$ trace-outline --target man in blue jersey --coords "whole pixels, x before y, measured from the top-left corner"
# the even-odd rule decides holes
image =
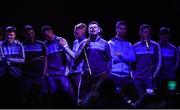
[[[24,28],[23,32],[25,40],[24,40],[23,44],[26,58],[25,59],[25,64],[23,66],[23,78],[25,86],[25,92],[27,96],[30,91],[30,87],[31,88],[33,84],[38,84],[41,88],[41,93],[39,94],[43,94],[47,93],[46,84],[44,78],[45,74],[46,76],[47,62],[47,58],[46,45],[42,42],[38,40],[37,39],[35,35],[35,31],[33,27],[30,25],[25,25]]]
[[[50,93],[52,95],[58,90],[60,90],[66,93],[70,93],[70,85],[69,80],[67,76],[67,75],[69,72],[69,68],[70,60],[68,55],[64,49],[64,47],[60,44],[60,40],[64,39],[63,38],[58,36],[55,34],[54,33],[52,28],[50,27],[52,26],[43,26],[41,29],[43,35],[46,39],[45,43],[47,47],[47,67],[48,81]]]
[[[5,99],[3,102],[3,103],[7,103],[6,102],[13,105],[14,104],[20,104],[21,94],[21,90],[22,72],[22,64],[24,63],[25,59],[24,49],[22,44],[18,40],[14,39],[16,38],[16,28],[12,26],[8,26],[5,30],[5,38],[2,43],[1,46],[1,50],[2,48],[3,55],[6,60],[7,68],[7,70],[3,77],[3,79],[4,89],[1,90],[5,91],[4,95],[2,94]],[[11,97],[11,100],[10,100],[6,97]]]
[[[94,21],[92,21],[88,26],[88,31],[90,36],[86,42],[81,44],[80,45],[76,54],[76,60],[75,58],[73,69],[75,69],[79,63],[83,60],[84,60],[83,67],[82,66],[83,73],[81,79],[81,83],[79,93],[80,91],[79,98],[79,103],[83,102],[83,100],[87,94],[93,90],[99,82],[107,78],[109,77],[107,76],[111,73],[112,65],[112,58],[109,44],[103,39],[99,36],[101,30],[98,23]]]
[[[1,45],[4,37],[3,36],[3,31],[1,27],[0,29],[0,81],[1,81],[1,77],[6,73],[7,69],[7,64],[3,53],[2,46]],[[2,84],[3,83],[1,83],[1,84]]]
[[[161,64],[161,55],[160,46],[155,41],[151,40],[151,28],[150,26],[146,24],[142,24],[139,29],[139,33],[141,40],[138,42],[134,44],[134,48],[136,56],[135,67],[133,74],[134,83],[136,88],[139,95],[140,96],[144,94],[144,93],[153,94],[154,92],[154,88],[155,82],[153,81],[159,71]]]
[[[108,42],[111,48],[112,56],[113,60],[112,71],[111,77],[112,76],[117,85],[117,89],[120,91],[124,86],[131,83],[131,63],[135,61],[135,53],[133,47],[133,45],[129,42],[125,40],[127,32],[127,26],[125,21],[118,21],[116,24],[116,36]]]
[[[161,48],[162,58],[162,63],[159,74],[157,76],[157,82],[158,88],[161,88],[163,85],[168,83],[168,81],[175,81],[176,79],[176,73],[175,73],[178,67],[179,59],[178,52],[176,46],[175,47],[172,43],[171,44],[169,40],[171,36],[170,29],[167,27],[161,27],[159,31],[159,37],[160,39],[159,44]]]
[[[85,43],[86,39],[87,41],[86,37],[86,33],[87,27],[84,23],[79,23],[75,25],[74,28],[74,33],[75,41],[73,43],[73,48],[72,50],[68,48],[68,46],[67,42],[66,42],[63,40],[60,41],[61,44],[69,55],[70,55],[72,59],[71,61],[71,65],[72,67],[75,57],[75,55],[81,43]],[[76,98],[77,100],[78,98],[78,89],[81,73],[82,75],[82,67],[83,61],[82,61],[75,70],[70,69],[72,70],[70,70],[69,78],[72,84]]]

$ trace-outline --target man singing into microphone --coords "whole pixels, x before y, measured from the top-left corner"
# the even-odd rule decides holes
[[[154,83],[153,80],[156,76],[159,71],[161,64],[161,55],[160,46],[155,41],[151,40],[151,28],[149,25],[145,24],[141,25],[139,30],[139,34],[141,38],[142,39],[138,42],[134,44],[135,53],[136,55],[136,59],[135,66],[133,74],[134,82],[136,88],[139,96],[140,96],[145,93],[152,94],[153,94]]]
[[[108,78],[108,74],[111,72],[112,66],[112,58],[111,54],[110,47],[107,41],[103,40],[100,35],[101,29],[98,23],[94,21],[92,21],[88,26],[88,31],[90,36],[86,43],[83,43],[84,46],[84,44],[86,45],[81,48],[80,47],[76,54],[76,59],[75,59],[73,68],[75,68],[77,66],[78,62],[84,59],[83,68],[82,66],[83,73],[81,78],[79,99],[79,103],[81,103],[87,94],[93,90],[94,88],[99,82],[100,81],[105,79]]]

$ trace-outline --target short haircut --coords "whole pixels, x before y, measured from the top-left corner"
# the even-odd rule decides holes
[[[90,22],[88,26],[92,24],[96,24],[99,28],[99,23],[97,21],[94,21]]]
[[[73,27],[76,29],[79,28],[80,29],[84,28],[87,29],[87,26],[83,23],[79,23]]]
[[[167,34],[165,35],[170,34],[170,29],[167,27],[161,27],[159,31],[159,32],[160,35]]]
[[[118,28],[120,24],[121,25],[127,25],[125,21],[121,20],[122,21],[117,21],[116,24],[116,28]]]
[[[7,33],[12,32],[16,32],[16,28],[12,26],[8,26],[7,28],[6,26],[5,32],[9,32]]]
[[[151,29],[150,25],[146,24],[142,24],[139,29],[139,31],[141,31],[146,28],[150,30],[151,30]]]
[[[34,30],[34,28],[30,25],[25,25],[23,31],[26,32],[30,30]]]
[[[51,30],[52,32],[52,27],[50,26],[44,25],[46,26],[42,26],[41,31],[42,33],[46,31],[50,31]]]

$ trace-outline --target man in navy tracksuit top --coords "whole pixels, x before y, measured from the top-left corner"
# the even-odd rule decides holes
[[[1,44],[2,44],[2,41],[0,41],[0,79],[1,81],[1,77],[6,73],[7,69],[7,64],[5,59],[4,56]]]
[[[4,97],[6,99],[2,102],[5,103],[6,103],[7,96],[8,97],[12,98],[11,99],[10,101],[8,98],[7,103],[11,103],[17,105],[15,104],[20,104],[19,102],[21,98],[21,90],[22,72],[22,64],[24,63],[25,59],[24,49],[22,44],[18,40],[14,39],[16,38],[16,28],[12,26],[8,26],[5,31],[5,40],[2,42],[1,47],[3,53],[3,57],[5,58],[7,66],[6,71],[6,73],[2,76],[4,88],[3,86],[2,90],[6,92],[5,93],[0,95],[3,95],[2,98]]]
[[[85,43],[82,43],[83,46],[79,45],[81,46],[76,54],[76,57],[73,68],[75,68],[79,62],[83,59],[84,59],[83,68],[83,73],[81,78],[80,87],[80,97],[79,95],[80,100],[78,101],[82,101],[88,93],[92,91],[99,81],[103,80],[107,78],[108,78],[108,74],[111,73],[112,65],[112,58],[109,43],[108,45],[107,41],[103,40],[99,34],[100,32],[100,28],[97,22],[93,21],[88,26],[88,30],[90,37]]]
[[[63,92],[70,93],[70,89],[69,91],[70,86],[69,79],[68,81],[67,75],[69,72],[67,65],[69,64],[69,58],[64,49],[59,43],[61,39],[64,39],[61,37],[59,37],[54,34],[53,29],[49,26],[43,26],[41,30],[42,30],[42,33],[46,39],[45,43],[47,47],[47,66],[48,81],[50,93],[52,96],[57,90],[61,90]]]
[[[47,63],[47,56],[46,47],[45,43],[42,42],[36,39],[35,35],[35,31],[33,27],[30,25],[26,25],[24,28],[23,32],[25,39],[25,41],[23,43],[25,54],[26,57],[25,62],[23,66],[23,76],[25,88],[25,93],[28,93],[33,84],[36,84],[40,86],[41,88],[41,94],[43,93],[47,93],[46,84],[44,78],[45,73],[46,75]]]
[[[79,49],[81,43],[85,43],[87,39],[85,33],[86,35],[87,26],[83,23],[78,23],[78,24],[74,26],[74,35],[76,40],[73,43],[73,49],[71,50],[68,45],[68,43],[63,40],[61,40],[60,44],[61,42],[61,44],[69,55],[70,55],[72,60],[71,61],[71,68],[72,68],[75,57],[75,55],[78,50],[78,47]],[[83,61],[82,61],[75,70],[70,69],[70,71],[69,78],[72,84],[74,91],[76,99],[78,98],[78,89],[80,78],[82,73],[82,69]]]
[[[112,55],[113,61],[112,70],[112,74],[111,74],[117,85],[117,89],[120,90],[121,90],[122,87],[128,84],[130,84],[131,80],[130,76],[131,70],[131,63],[135,61],[135,54],[133,46],[130,42],[126,41],[125,39],[127,32],[127,26],[125,21],[118,21],[116,24],[116,36],[108,42],[111,48]]]
[[[160,39],[159,44],[161,48],[162,58],[162,65],[160,71],[160,72],[157,76],[157,80],[158,84],[157,84],[159,88],[162,87],[162,86],[167,84],[167,82],[172,80],[172,81],[176,80],[176,73],[175,73],[178,67],[179,59],[177,48],[172,44],[169,41],[170,35],[171,37],[170,33],[170,29],[166,27],[161,27],[159,33],[159,37]]]
[[[151,29],[149,25],[145,24],[144,24],[140,26],[139,32],[141,39],[142,40],[134,44],[134,47],[136,56],[135,69],[133,73],[134,83],[136,88],[139,95],[140,96],[145,93],[153,94],[154,93],[153,89],[155,84],[154,84],[153,80],[156,76],[159,71],[161,64],[161,55],[160,46],[154,41],[150,40],[150,33]]]

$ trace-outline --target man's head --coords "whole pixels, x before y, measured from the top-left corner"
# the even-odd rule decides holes
[[[12,26],[8,26],[5,30],[6,41],[7,40],[9,42],[13,42],[16,36],[16,28]]]
[[[142,40],[150,40],[151,34],[151,27],[150,26],[146,24],[142,24],[139,29],[139,34]]]
[[[41,30],[42,34],[47,40],[51,40],[52,39],[54,35],[53,30],[51,27],[52,26],[42,26]]]
[[[98,23],[95,21],[91,21],[93,22],[89,23],[88,28],[89,35],[93,37],[94,36],[98,36],[101,31],[101,28],[100,28]]]
[[[159,31],[159,36],[161,44],[162,43],[168,43],[169,42],[170,34],[170,29],[167,27],[161,27]]]
[[[33,42],[35,39],[35,32],[32,26],[31,25],[28,25],[24,26],[24,31],[23,29],[24,35],[24,36],[26,39],[27,40],[30,42]]]
[[[84,23],[80,23],[74,26],[74,35],[76,39],[78,39],[82,37],[84,35],[85,35],[87,28],[87,27]]]
[[[127,25],[125,21],[119,21],[117,22],[116,23],[116,33],[118,37],[125,38],[125,37],[127,33]]]

